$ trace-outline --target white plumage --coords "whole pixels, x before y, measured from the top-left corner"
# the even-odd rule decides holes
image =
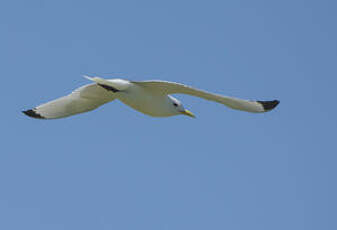
[[[104,104],[113,100],[118,99],[138,111],[151,116],[158,117],[165,117],[177,115],[186,115],[194,117],[192,113],[184,108],[181,102],[170,94],[186,94],[199,97],[208,100],[217,102],[233,109],[256,113],[260,113],[269,111],[273,109],[278,105],[279,101],[250,101],[211,93],[178,83],[157,80],[143,81],[131,81],[120,79],[105,79],[97,77],[92,77],[84,76],[88,79],[94,82],[94,83],[83,86],[77,89],[68,95],[38,106],[36,108],[24,111],[25,114],[31,117],[43,119],[53,119],[65,117],[93,110]]]

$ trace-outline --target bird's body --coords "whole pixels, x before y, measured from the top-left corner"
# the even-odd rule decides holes
[[[278,105],[279,101],[249,101],[210,93],[177,83],[156,80],[150,81],[131,81],[120,79],[110,79],[108,80],[97,77],[92,78],[84,76],[95,83],[83,86],[77,89],[68,95],[38,106],[31,110],[23,111],[27,115],[35,118],[46,119],[53,119],[65,117],[84,112],[90,111],[108,102],[118,99],[127,105],[138,111],[150,116],[159,117],[165,117],[183,114],[194,117],[192,113],[184,108],[182,104],[177,99],[170,95],[180,93],[188,94],[196,96],[221,103],[231,108],[256,113],[269,111]]]
[[[145,90],[144,88],[130,82],[127,82],[128,86],[126,90],[122,91],[115,92],[115,97],[121,101],[125,104],[138,111],[151,116],[159,117],[163,116],[167,116],[170,112],[166,111],[166,106],[168,98],[167,96],[158,94],[154,91],[149,90]]]
[[[147,115],[158,117],[164,117],[171,116],[174,115],[170,112],[169,107],[165,106],[169,103],[169,97],[165,95],[161,95],[151,91],[145,90],[140,87],[136,85],[132,85],[130,90],[132,90],[132,94],[125,92],[120,93],[117,97],[120,101],[134,109]]]

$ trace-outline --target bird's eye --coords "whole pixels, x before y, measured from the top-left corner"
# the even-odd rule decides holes
[[[176,108],[178,105],[177,103],[173,103],[173,104]]]

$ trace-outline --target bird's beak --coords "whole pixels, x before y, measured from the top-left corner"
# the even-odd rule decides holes
[[[190,111],[185,109],[182,113],[181,111],[181,114],[189,116],[195,118],[195,115]]]

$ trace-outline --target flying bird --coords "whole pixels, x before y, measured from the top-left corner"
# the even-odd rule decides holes
[[[68,95],[54,100],[22,112],[31,117],[41,119],[53,119],[62,118],[93,110],[104,104],[112,101],[118,99],[127,105],[140,112],[155,117],[166,117],[178,115],[186,115],[192,117],[196,117],[193,113],[184,108],[183,104],[170,94],[186,94],[199,97],[208,100],[220,103],[232,109],[256,113],[260,113],[267,112],[273,109],[279,104],[279,100],[267,101],[250,101],[211,93],[182,84],[178,83],[158,80],[140,81],[132,81],[120,79],[104,79],[99,77],[95,77],[83,76],[93,82],[78,88]]]

